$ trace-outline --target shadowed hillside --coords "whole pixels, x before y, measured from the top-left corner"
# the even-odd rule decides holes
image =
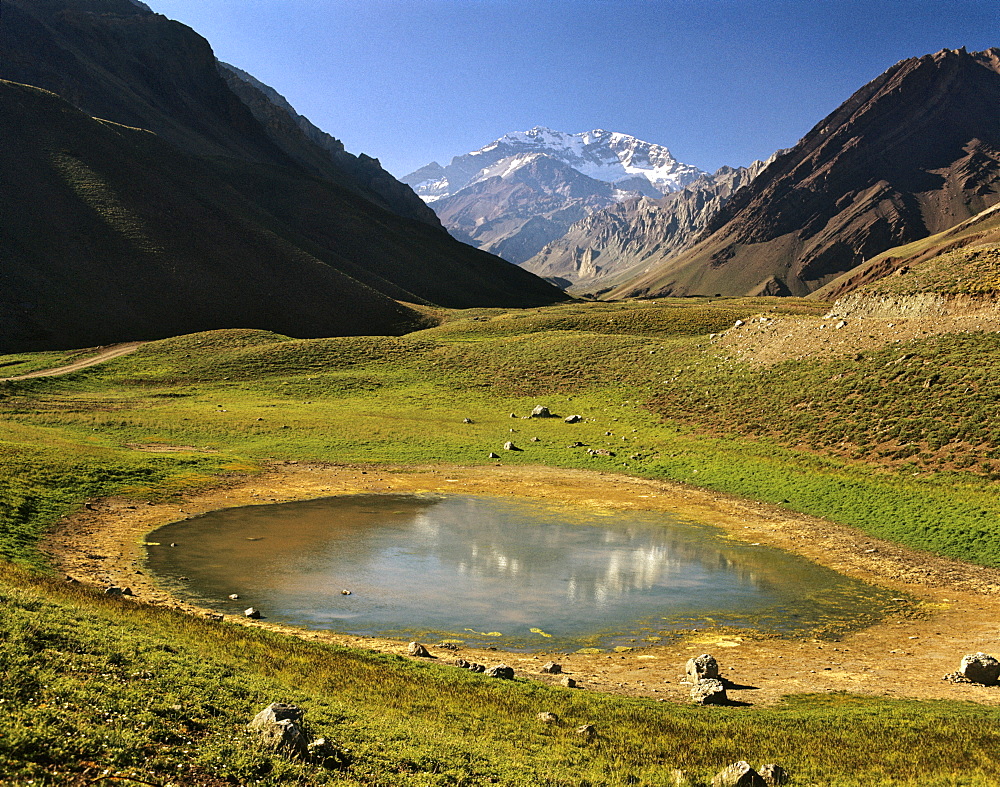
[[[0,171],[5,182],[20,184],[16,193],[5,192],[2,223],[5,281],[1,346],[6,350],[58,348],[162,336],[206,328],[258,326],[300,336],[395,333],[412,329],[420,320],[387,298],[452,307],[540,305],[565,298],[556,288],[505,262],[460,243],[404,205],[393,206],[391,197],[411,192],[382,184],[375,161],[331,156],[294,127],[268,130],[226,84],[209,45],[189,28],[122,0],[14,0],[5,4],[0,39],[0,75],[57,92],[82,112],[75,112],[51,95],[5,85]],[[149,130],[155,134],[99,123],[90,116]]]

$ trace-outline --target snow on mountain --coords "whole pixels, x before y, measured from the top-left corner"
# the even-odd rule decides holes
[[[695,167],[678,162],[666,147],[643,141],[626,134],[597,130],[572,134],[537,126],[529,131],[509,133],[479,150],[453,158],[450,165],[443,167],[435,161],[402,178],[428,203],[454,194],[482,177],[482,171],[503,160],[533,154],[545,154],[591,178],[614,184],[622,191],[635,191],[654,198],[682,188],[705,174]]]

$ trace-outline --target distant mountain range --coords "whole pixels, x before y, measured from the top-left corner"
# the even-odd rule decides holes
[[[424,316],[401,302],[455,307],[540,305],[564,298],[560,291],[527,272],[452,239],[417,195],[383,170],[375,158],[348,154],[340,143],[301,117],[274,91],[246,73],[218,63],[208,43],[189,28],[130,0],[5,0],[0,33],[0,149],[0,224],[3,288],[0,298],[0,351],[79,347],[226,327],[260,327],[300,337],[404,332],[424,324]]]
[[[565,134],[540,128],[504,137],[478,151],[454,158],[446,168],[434,162],[403,178],[433,207],[447,229],[456,237],[500,255],[574,292],[612,298],[672,295],[805,295],[892,247],[948,229],[1000,201],[1000,48],[972,54],[961,48],[904,60],[859,90],[790,149],[745,168],[725,167],[711,175],[677,162],[665,148],[609,132]]]
[[[526,132],[510,133],[474,152],[454,157],[446,167],[433,162],[400,179],[432,206],[444,225],[455,237],[516,263],[523,263],[550,242],[562,236],[572,224],[590,214],[625,199],[641,196],[656,198],[685,187],[705,175],[700,169],[678,162],[665,147],[645,142],[629,135],[600,130],[571,134],[538,127]]]

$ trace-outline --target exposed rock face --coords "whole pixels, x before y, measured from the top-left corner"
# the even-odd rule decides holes
[[[710,220],[735,191],[748,183],[765,167],[767,162],[755,162],[748,168],[724,167],[712,175],[704,175],[681,190],[658,199],[639,197],[625,200],[590,215],[574,224],[565,235],[549,244],[524,264],[525,268],[573,292],[599,292],[628,277],[631,270],[649,259],[661,259],[690,247],[707,227]]]
[[[1000,201],[1000,48],[977,53],[951,49],[898,63],[856,93],[804,137],[793,149],[775,159],[747,188],[739,190],[713,218],[699,244],[676,256],[648,257],[647,270],[608,294],[612,297],[671,294],[745,294],[755,291],[773,278],[793,295],[804,295],[882,251],[949,228]]]

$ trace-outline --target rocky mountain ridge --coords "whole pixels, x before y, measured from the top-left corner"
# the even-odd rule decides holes
[[[781,293],[804,295],[889,248],[944,230],[1000,201],[1000,48],[976,53],[952,49],[900,62],[858,91],[716,213],[697,245],[677,255],[651,256],[642,274],[607,293],[610,298],[655,295]]]
[[[657,199],[638,197],[624,200],[591,214],[574,224],[563,237],[547,245],[522,266],[572,292],[598,293],[635,274],[634,270],[652,257],[678,253],[691,245],[733,193],[750,182],[772,161],[773,157],[766,162],[756,161],[748,167],[723,167],[711,175],[704,175],[681,190]]]

